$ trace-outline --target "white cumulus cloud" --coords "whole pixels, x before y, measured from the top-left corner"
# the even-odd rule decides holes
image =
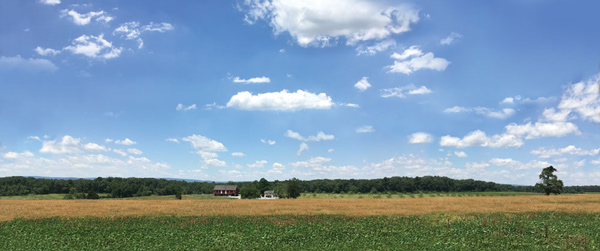
[[[58,54],[62,51],[49,48],[45,48],[45,49],[39,46],[34,49],[34,51],[37,53],[42,56],[53,56]]]
[[[424,132],[419,132],[411,134],[408,138],[408,142],[414,144],[416,144],[429,143],[433,141],[433,139],[432,135]]]
[[[359,127],[354,131],[357,133],[370,133],[375,132],[375,131],[373,127],[374,126],[367,125]]]
[[[130,138],[126,138],[123,140],[119,140],[113,141],[117,144],[126,145],[133,145],[138,143],[134,141],[129,139]]]
[[[300,156],[302,152],[307,150],[309,149],[308,145],[304,142],[302,142],[299,147],[299,150],[297,151],[297,155]]]
[[[443,58],[436,58],[432,52],[424,53],[416,46],[412,46],[407,49],[401,54],[395,53],[390,57],[394,59],[394,63],[395,64],[385,67],[389,69],[388,72],[395,73],[403,73],[408,75],[416,71],[423,69],[429,69],[434,70],[441,71],[445,70],[450,63],[449,61]]]
[[[192,146],[196,151],[197,154],[200,155],[203,160],[204,164],[201,168],[206,168],[210,166],[218,167],[222,167],[226,165],[226,162],[219,160],[216,152],[225,152],[229,150],[221,143],[217,141],[213,140],[201,135],[194,135],[189,136],[182,139],[183,141],[190,142]]]
[[[457,157],[464,158],[468,157],[468,155],[463,151],[457,151],[459,152],[454,152],[454,153]]]
[[[367,77],[363,77],[362,79],[357,82],[354,86],[357,89],[362,92],[363,91],[367,90],[372,85],[368,82],[368,78]]]
[[[140,150],[135,148],[128,148],[127,151],[128,153],[136,155],[140,155],[144,153]]]
[[[245,157],[246,155],[244,153],[240,152],[235,152],[231,153],[232,156],[237,157]]]
[[[61,3],[61,1],[59,0],[39,0],[40,3],[47,5],[57,5]]]
[[[381,90],[381,97],[386,98],[392,97],[405,98],[409,95],[422,95],[431,93],[432,91],[425,86],[421,86],[417,88],[414,84],[410,84],[409,85],[401,87],[388,88],[384,89]]]
[[[256,77],[248,79],[242,79],[238,77],[233,78],[233,82],[236,83],[249,84],[266,83],[270,83],[270,78],[263,76],[261,77]]]
[[[384,51],[391,47],[395,47],[397,42],[393,39],[386,39],[384,40],[376,43],[370,46],[366,46],[362,45],[356,48],[358,56],[359,55],[365,54],[368,55],[374,55],[378,52]]]
[[[271,0],[264,1],[258,0],[250,0],[245,2],[247,7],[245,21],[252,24],[259,20],[265,20],[273,29],[276,35],[287,31],[301,47],[311,46],[322,47],[334,45],[339,37],[345,38],[348,45],[353,45],[360,41],[383,40],[395,34],[400,34],[411,30],[411,24],[416,23],[419,19],[418,11],[408,5],[386,6],[378,2],[358,0],[337,0],[321,1],[317,0],[295,1]]]
[[[305,109],[330,109],[333,104],[331,98],[324,93],[316,94],[300,90],[291,93],[286,90],[279,92],[262,93],[255,95],[249,92],[239,92],[231,98],[227,104],[227,107],[229,107],[241,110],[264,110],[287,111],[293,111]]]
[[[151,22],[146,25],[142,25],[138,22],[127,22],[122,24],[113,31],[113,35],[118,35],[122,38],[124,38],[127,40],[136,40],[138,43],[138,49],[143,48],[144,43],[141,37],[142,34],[146,32],[158,32],[163,33],[167,31],[174,30],[174,26],[172,24],[163,22],[164,23],[155,23]]]
[[[298,133],[288,129],[284,135],[289,138],[296,139],[302,141],[313,141],[317,142],[323,140],[332,140],[335,138],[334,135],[328,135],[321,131],[318,132],[317,135],[306,137],[303,136]]]
[[[69,16],[73,22],[73,23],[77,25],[82,26],[89,24],[91,21],[93,19],[97,21],[101,21],[107,23],[114,19],[103,11],[91,12],[81,14],[74,10],[68,10],[66,9],[61,12],[61,16]]]
[[[118,57],[123,49],[120,47],[118,48],[113,46],[111,42],[108,41],[103,38],[103,33],[98,36],[91,36],[83,35],[73,40],[72,45],[65,47],[64,49],[74,54],[78,54],[86,56],[91,58],[106,59],[110,59]]]
[[[255,161],[255,163],[246,165],[250,168],[260,168],[265,167],[263,166],[269,162],[265,160],[261,160],[259,161]]]
[[[554,148],[547,149],[543,147],[529,152],[534,155],[538,155],[541,158],[549,158],[553,156],[559,156],[568,154],[571,155],[576,155],[583,156],[585,155],[594,156],[600,153],[600,148],[588,150],[586,150],[576,147],[573,145],[569,145],[569,146],[562,148],[558,149]]]
[[[189,106],[186,106],[180,103],[176,106],[176,110],[179,111],[184,111],[193,110],[197,108],[196,105],[197,104],[193,104]]]

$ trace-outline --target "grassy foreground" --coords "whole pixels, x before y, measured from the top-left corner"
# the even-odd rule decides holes
[[[600,249],[599,215],[587,213],[569,213],[539,212],[535,213],[499,213],[459,215],[453,214],[434,214],[414,216],[379,216],[357,217],[334,215],[293,216],[289,215],[267,216],[194,216],[180,217],[159,216],[100,218],[52,218],[27,220],[22,218],[0,223],[0,250],[231,250],[403,250],[499,250]]]

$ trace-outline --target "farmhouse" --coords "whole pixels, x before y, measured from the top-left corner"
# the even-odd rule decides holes
[[[274,190],[268,190],[264,191],[264,197],[268,198],[272,198],[276,196],[275,195]]]
[[[214,194],[214,196],[228,196],[230,195],[237,196],[239,192],[237,185],[216,185],[213,190]]]

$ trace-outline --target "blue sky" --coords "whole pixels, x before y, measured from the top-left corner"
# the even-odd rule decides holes
[[[600,100],[599,95],[600,31],[595,20],[598,2],[536,1],[362,1],[358,0],[300,1],[127,1],[7,0],[0,4],[0,176],[165,177],[226,181],[266,179],[369,178],[438,175],[462,179],[469,178],[511,184],[534,184],[541,169],[553,164],[566,185],[600,184]]]

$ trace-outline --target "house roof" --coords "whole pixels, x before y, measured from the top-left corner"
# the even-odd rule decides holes
[[[274,194],[274,190],[267,190],[263,192],[266,194]]]
[[[235,190],[237,189],[237,185],[216,185],[213,190]]]

